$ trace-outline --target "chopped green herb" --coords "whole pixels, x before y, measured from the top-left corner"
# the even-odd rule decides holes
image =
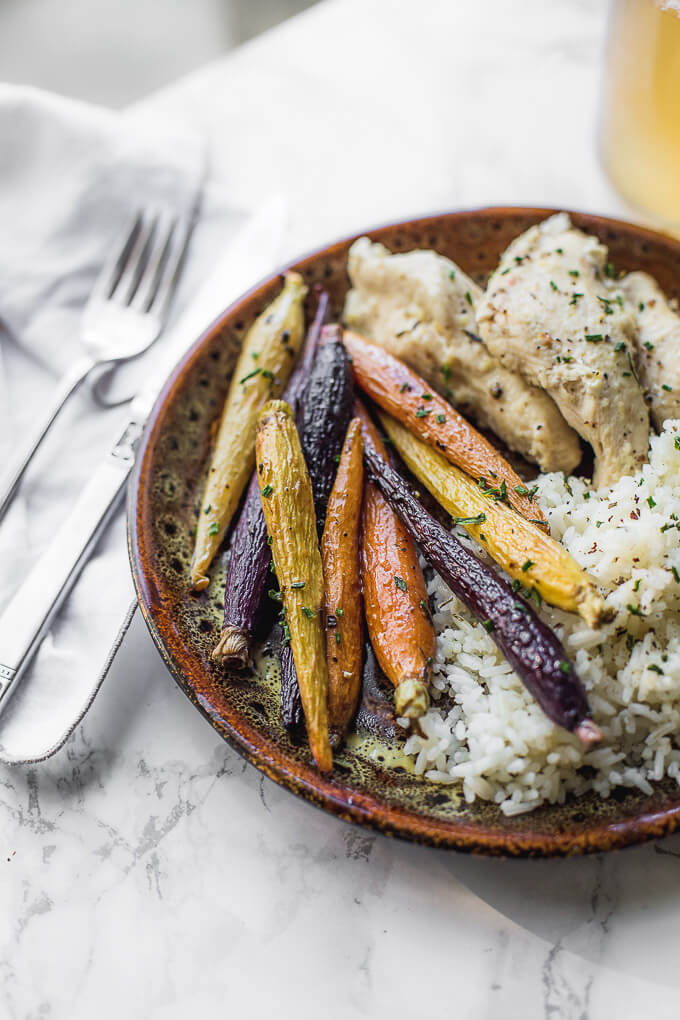
[[[458,517],[451,518],[454,525],[467,524],[478,525],[484,523],[486,520],[486,516],[483,512],[476,516],[456,518]]]
[[[527,559],[521,568],[522,572],[526,572],[527,571],[534,565],[534,561],[530,560],[532,559]]]
[[[422,611],[428,615],[429,615],[429,608],[425,600],[421,599],[419,602],[419,606]]]
[[[453,280],[456,278],[456,274],[454,269],[451,269],[449,273],[449,277],[452,281]]]
[[[657,664],[653,663],[652,664],[648,664],[647,668],[652,671],[660,675],[664,675],[663,670]]]
[[[512,582],[511,586],[514,592],[518,592],[522,587],[520,580],[514,579]]]
[[[674,441],[674,446],[676,450],[680,450],[680,436],[675,436]]]
[[[634,606],[628,603],[627,608],[628,612],[634,615],[642,617],[644,615],[641,610],[639,606]]]
[[[617,352],[625,351],[626,349],[626,345],[624,342],[620,341],[615,344],[614,351]]]
[[[305,581],[295,581],[290,584],[291,589],[303,589],[305,586]]]
[[[405,592],[407,591],[407,585],[403,578],[396,575],[394,577],[395,584],[397,588]]]
[[[426,409],[419,407],[415,413],[415,418],[423,418],[431,414],[431,409]]]
[[[274,374],[271,370],[263,369],[261,375],[262,373],[263,378],[268,378],[266,379],[273,380],[274,378]]]
[[[514,487],[515,492],[522,496],[527,496],[529,492],[528,488],[523,485],[519,485]]]
[[[615,274],[614,268],[611,262],[608,262],[605,267],[605,275],[609,278],[614,278]]]
[[[208,528],[208,535],[215,535],[219,533],[219,524],[216,522],[212,522]]]
[[[445,380],[448,381],[450,377],[451,373],[451,367],[449,364],[445,364],[440,367],[440,370]]]
[[[675,566],[671,566],[671,571],[676,582],[680,584],[680,573],[676,567]]]
[[[259,352],[252,352],[251,355],[252,359],[256,361],[259,357]]]
[[[440,413],[435,416],[435,421],[436,419],[437,423],[442,424],[446,422],[446,417],[445,415]]]
[[[432,400],[433,398],[432,394],[428,392],[426,392],[421,394],[421,399],[426,400]]]
[[[647,349],[646,350],[651,352],[654,348],[654,344],[648,341],[646,341],[643,346]]]
[[[257,367],[249,373],[247,374],[239,380],[239,383],[242,384],[248,380],[256,376],[262,372],[261,368]]]
[[[550,280],[550,285],[552,290],[554,291],[558,291],[559,289],[557,285],[554,280]]]
[[[604,336],[601,334],[586,334],[584,339],[588,342],[595,343],[604,341]]]
[[[204,513],[207,514],[211,511],[213,505],[209,504],[204,508]]]
[[[666,384],[662,384],[661,388],[665,391],[668,392],[672,392],[673,388],[670,386]]]
[[[584,292],[574,292],[571,297],[569,304],[572,305],[576,305],[579,299],[584,296]]]
[[[492,633],[495,628],[493,621],[489,619],[482,621],[482,624],[488,633]]]
[[[634,591],[637,592],[639,588],[641,581],[639,577],[635,582],[633,588]]]
[[[580,274],[579,270],[569,270],[569,275],[576,278],[580,276]]]
[[[654,508],[656,506],[656,502],[651,495],[647,498],[647,503],[650,508]]]
[[[473,301],[471,295],[469,291],[465,291],[465,298],[469,305],[473,307]]]
[[[570,672],[571,668],[570,664],[567,660],[562,660],[559,665],[559,668],[562,673],[567,674]]]
[[[524,602],[520,601],[516,601],[514,604],[515,608],[524,612],[529,612],[529,608]]]
[[[283,597],[281,592],[275,589],[268,589],[268,597],[273,600],[278,602],[282,601]]]
[[[511,270],[511,268],[509,267],[501,271],[500,275],[507,275]]]
[[[272,484],[267,484],[261,489],[261,494],[263,498],[269,498],[274,490]]]
[[[561,255],[562,253],[563,255],[563,249],[560,247],[556,249],[556,253]]]
[[[338,607],[337,606],[335,614],[338,618],[342,618],[344,611],[342,608]]]
[[[337,454],[333,456],[334,463],[339,464],[341,459],[341,455],[339,454]]]
[[[644,311],[645,307],[645,303],[640,301],[638,307],[640,312]]]
[[[272,535],[268,535],[267,538],[267,543],[270,547],[271,546],[273,541],[273,537]]]
[[[337,630],[335,633],[335,640],[337,645],[340,645],[341,641],[341,636],[340,634]]]
[[[315,612],[311,608],[303,606],[302,611],[306,618],[311,619],[315,617]]]

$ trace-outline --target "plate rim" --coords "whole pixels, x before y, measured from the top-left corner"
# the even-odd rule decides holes
[[[223,719],[217,719],[200,701],[170,652],[154,615],[144,573],[144,531],[139,525],[139,508],[153,440],[163,408],[194,359],[244,303],[266,289],[288,269],[297,268],[361,237],[388,229],[426,227],[429,222],[479,216],[506,216],[510,214],[542,218],[564,211],[577,219],[583,218],[606,227],[630,230],[656,243],[662,241],[680,252],[680,241],[663,232],[624,220],[583,211],[515,205],[503,206],[483,206],[430,213],[371,226],[315,248],[291,260],[263,278],[227,306],[187,349],[164,383],[148,417],[138,448],[127,496],[127,539],[129,560],[137,599],[146,625],[166,667],[181,690],[220,736],[249,763],[286,790],[336,817],[391,837],[431,847],[507,857],[560,857],[620,849],[669,835],[680,826],[680,788],[676,802],[658,811],[643,811],[619,822],[602,821],[579,833],[544,833],[529,829],[493,832],[459,820],[429,819],[414,811],[380,802],[373,795],[351,790],[318,773],[313,766],[296,762],[295,770],[286,767],[276,753],[268,754],[263,746],[256,747],[247,735],[251,725],[238,728]]]

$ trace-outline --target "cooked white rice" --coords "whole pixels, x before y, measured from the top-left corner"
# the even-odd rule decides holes
[[[502,656],[490,636],[436,574],[429,580],[437,638],[433,685],[434,704],[421,721],[422,735],[410,735],[405,750],[414,758],[416,771],[437,782],[459,784],[468,802],[478,797],[496,802],[507,816],[529,811],[546,802],[562,802],[567,794],[593,790],[606,798],[616,786],[633,787],[650,794],[652,782],[668,775],[680,782],[680,420],[666,422],[663,434],[651,440],[650,460],[638,477],[623,477],[613,488],[592,492],[582,480],[554,473],[539,476],[537,497],[550,522],[552,533],[601,584],[608,605],[617,611],[613,622],[593,631],[578,617],[544,605],[539,614],[559,635],[586,688],[593,716],[605,735],[601,745],[585,753],[578,739],[549,721]],[[448,713],[435,705],[442,692],[451,694],[456,703]],[[456,534],[479,554],[479,549],[459,527]]]

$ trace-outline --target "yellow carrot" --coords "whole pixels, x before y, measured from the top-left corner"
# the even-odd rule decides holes
[[[324,591],[322,563],[318,545],[312,487],[290,406],[283,401],[274,400],[266,403],[258,417],[256,445],[256,467],[265,520],[271,541],[272,555],[281,593],[311,750],[319,769],[326,772],[332,770],[332,754],[329,741],[327,704],[328,684],[323,621],[324,611]]]
[[[498,494],[508,501],[519,513],[549,530],[539,507],[528,499],[528,491],[515,471],[486,438],[436,392],[432,392],[426,382],[399,359],[378,345],[351,331],[344,330],[343,343],[352,360],[352,367],[357,384],[385,411],[404,424],[412,432],[431,446],[442,452],[446,458],[476,479],[489,495]]]
[[[304,326],[303,304],[307,289],[300,275],[289,271],[286,275],[282,291],[257,319],[246,335],[233,375],[222,416],[202,500],[191,567],[191,584],[199,591],[209,584],[207,571],[223,539],[254,466],[255,435],[258,412],[265,400],[280,393],[292,369],[303,338]]]
[[[579,613],[590,626],[594,627],[605,621],[610,615],[593,579],[576,562],[566,549],[535,525],[502,504],[485,496],[475,482],[435,450],[414,436],[392,417],[381,412],[380,419],[387,434],[409,469],[451,515],[507,573],[526,587],[534,587],[545,601],[564,610]]]

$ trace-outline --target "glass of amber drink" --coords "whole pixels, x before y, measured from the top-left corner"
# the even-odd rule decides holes
[[[605,169],[614,185],[625,199],[654,218],[680,228],[680,0],[612,0],[604,77],[601,119],[601,155]]]

